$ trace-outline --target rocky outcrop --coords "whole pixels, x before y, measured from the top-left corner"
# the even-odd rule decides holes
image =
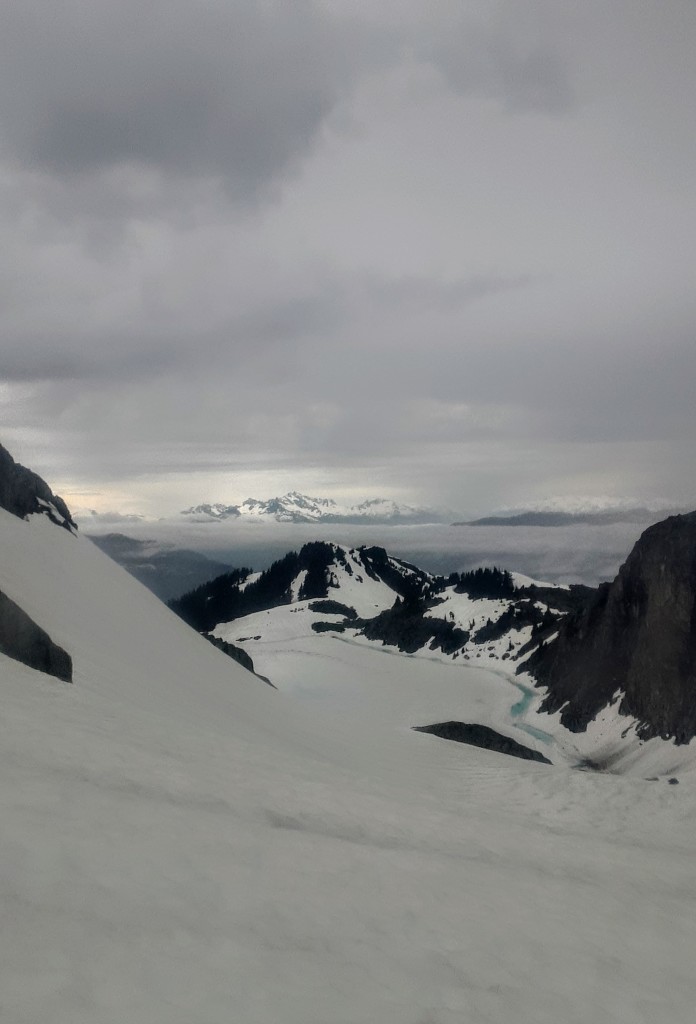
[[[637,718],[642,738],[660,737],[684,744],[696,735],[696,512],[669,518],[645,530],[612,584],[603,584],[587,607],[570,615],[561,623],[557,638],[541,646],[519,669],[529,671],[548,692],[540,710],[552,713],[560,710],[562,724],[574,731],[584,731],[600,710],[617,700],[620,713]]]
[[[72,661],[68,653],[52,641],[48,634],[35,623],[16,603],[0,591],[0,652],[28,666],[68,682],[72,682]]]
[[[486,726],[475,724],[470,724],[454,721],[450,721],[421,727],[414,727],[414,731],[429,733],[442,738],[491,750],[519,758],[547,764],[553,763],[539,752],[524,746],[513,739],[505,736]]]
[[[272,682],[266,677],[256,672],[252,658],[245,650],[236,645],[227,642],[220,638],[208,633],[204,633],[203,636],[217,648],[229,657],[270,686],[276,688]]]
[[[368,620],[356,620],[349,624],[354,628],[358,628],[368,640],[376,640],[385,645],[396,646],[401,653],[412,654],[428,645],[432,650],[439,649],[445,654],[452,654],[463,649],[471,638],[469,632],[455,626],[453,622],[440,618],[426,615],[427,607],[426,602],[416,599],[410,600],[397,598],[393,607]]]
[[[44,480],[32,471],[17,463],[2,445],[0,445],[0,506],[20,518],[36,513],[46,514],[52,522],[74,532],[77,528],[65,503],[60,497],[54,494]]]

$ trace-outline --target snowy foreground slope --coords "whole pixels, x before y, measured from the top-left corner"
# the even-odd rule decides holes
[[[318,637],[335,656],[332,677],[307,677],[317,699],[271,690],[197,636],[94,546],[39,517],[24,522],[0,510],[0,587],[73,656],[74,683],[64,684],[1,656],[0,837],[0,1019],[23,1024],[244,1022],[250,1024],[460,1024],[464,1022],[551,1024],[690,1022],[696,1005],[696,787],[688,771],[678,786],[533,764],[411,732],[420,713],[444,717],[461,701],[462,712],[509,699],[509,681],[480,669],[442,664],[415,684],[431,663],[360,648],[360,661],[345,661],[351,646],[332,636]],[[405,688],[402,706],[396,684],[403,673]]]

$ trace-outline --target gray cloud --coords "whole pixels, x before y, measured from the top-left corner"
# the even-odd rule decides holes
[[[166,175],[220,179],[232,198],[252,199],[287,172],[308,151],[329,111],[349,86],[365,53],[350,21],[333,19],[310,0],[261,3],[249,0],[195,4],[179,0],[141,4],[133,0],[51,4],[37,0],[11,0],[5,10],[0,67],[0,112],[5,146],[19,163],[55,176],[94,174],[129,164],[154,169]]]
[[[392,278],[359,274],[336,276],[327,269],[316,281],[306,283],[305,292],[286,297],[274,290],[278,283],[269,280],[266,292],[256,300],[239,290],[239,306],[232,310],[226,305],[221,323],[207,324],[203,307],[197,314],[195,346],[191,344],[191,326],[183,327],[163,309],[154,284],[155,297],[138,292],[132,317],[121,317],[121,324],[111,324],[95,338],[93,326],[71,323],[69,332],[62,327],[59,309],[50,305],[43,315],[44,331],[19,329],[17,343],[5,355],[2,372],[6,381],[141,380],[213,359],[219,366],[248,373],[259,363],[265,380],[294,353],[295,373],[301,378],[302,343],[318,338],[323,349],[326,339],[342,329],[362,333],[370,317],[375,323],[397,314],[428,315],[443,309],[456,316],[466,305],[511,291],[535,286],[531,278],[480,277],[455,281],[441,281],[420,277]],[[381,341],[389,349],[391,335],[399,346],[398,326],[390,322]],[[327,354],[308,352],[306,359],[321,365]],[[275,362],[269,365],[265,354],[272,348]],[[171,322],[168,331],[163,328],[166,317]],[[155,313],[146,319],[147,306]],[[58,308],[67,297],[57,297]],[[292,387],[301,382],[292,376]],[[206,297],[199,292],[202,307]],[[188,301],[195,302],[195,291]]]
[[[477,94],[500,101],[510,113],[540,112],[552,115],[563,115],[575,109],[577,99],[568,64],[547,40],[536,38],[530,40],[520,39],[514,31],[505,30],[504,26],[484,27],[468,21],[462,21],[448,37],[433,48],[429,56],[453,89],[464,94]]]
[[[353,0],[174,3],[9,1],[0,43],[0,337],[0,408],[11,447],[59,486],[84,490],[97,480],[112,508],[128,493],[162,507],[244,496],[228,480],[282,477],[273,487],[383,489],[476,510],[566,491],[685,495],[696,468],[688,440],[696,428],[693,275],[696,201],[694,189],[696,74],[687,56],[696,7],[669,0],[654,14],[627,1],[505,0],[462,5],[456,0],[405,0],[394,7]]]

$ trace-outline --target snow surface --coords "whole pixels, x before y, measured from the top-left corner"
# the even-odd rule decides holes
[[[392,726],[402,728],[404,707],[408,708],[408,725],[424,725],[447,719],[464,720],[486,725],[543,753],[557,764],[565,763],[571,767],[595,765],[603,770],[640,777],[667,776],[696,767],[696,741],[677,747],[672,741],[638,739],[636,719],[618,714],[618,701],[601,712],[584,733],[572,733],[561,724],[561,714],[539,714],[545,695],[528,673],[520,672],[519,650],[531,640],[532,627],[512,628],[498,639],[478,644],[472,640],[461,651],[451,655],[427,646],[407,656],[378,640],[372,641],[348,629],[345,635],[313,632],[313,623],[342,623],[344,615],[312,610],[313,600],[297,601],[298,580],[291,586],[293,602],[216,625],[212,634],[244,648],[253,659],[256,670],[273,681],[274,685],[302,697],[338,702],[335,709],[345,716],[346,708],[358,709],[360,715],[372,722],[377,711],[372,702],[377,677]],[[347,572],[337,561],[332,568],[330,598],[355,608],[366,618],[392,606],[395,592],[381,581],[375,581],[366,575],[358,551],[343,552],[353,572]],[[506,599],[472,598],[449,587],[438,594],[439,603],[424,615],[443,618],[459,628],[476,632],[489,621],[495,621],[510,607]],[[389,665],[382,660],[364,662],[366,653],[391,655],[395,660]],[[327,645],[331,639],[351,646],[351,651]],[[484,678],[484,686],[477,692],[472,683]],[[472,674],[471,667],[486,671]]]
[[[569,584],[559,583],[551,583],[538,580],[518,572],[510,572],[515,589],[522,589],[530,586],[545,587],[552,587],[565,590],[570,590]]]
[[[509,705],[509,681],[482,670],[398,656],[324,635],[310,651],[286,638],[267,651],[282,692],[271,690],[193,633],[148,592],[87,541],[36,517],[26,523],[0,511],[0,587],[74,656],[75,683],[66,685],[1,656],[0,884],[0,1019],[17,1024],[230,1024],[510,1024],[693,1024],[696,1001],[696,788],[692,774],[680,772],[680,785],[538,765],[410,731],[423,717],[497,713]]]

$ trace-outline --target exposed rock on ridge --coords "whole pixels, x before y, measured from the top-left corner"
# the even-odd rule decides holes
[[[503,735],[486,726],[475,724],[470,724],[454,721],[449,721],[426,726],[414,727],[414,731],[432,734],[442,738],[475,746],[527,760],[533,760],[540,763],[551,764],[552,762],[541,753],[523,745],[511,738]]]
[[[72,660],[64,650],[52,641],[48,634],[42,629],[16,604],[0,591],[0,652],[30,667],[49,674],[68,682],[72,682]]]
[[[0,444],[0,506],[20,518],[25,518],[28,514],[41,513],[45,514],[55,523],[71,531],[78,530],[64,501],[53,493],[44,480],[35,473],[16,462],[4,447]]]
[[[218,649],[273,688],[276,688],[272,682],[266,677],[255,672],[253,660],[245,650],[239,646],[228,643],[220,638],[208,633],[204,633],[203,636]]]
[[[556,639],[540,647],[521,668],[529,671],[549,692],[540,710],[552,713],[561,710],[561,722],[572,731],[583,732],[600,711],[617,698],[621,714],[638,718],[640,735],[645,739],[657,736],[684,744],[696,735],[696,512],[671,517],[645,530],[612,584],[601,584],[593,601],[585,608],[573,613],[561,625]]]

